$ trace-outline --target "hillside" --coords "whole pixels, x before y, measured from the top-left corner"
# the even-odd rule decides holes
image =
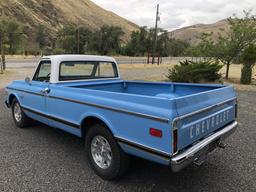
[[[23,23],[26,27],[26,34],[32,35],[38,25],[43,25],[49,30],[49,34],[53,36],[55,35],[58,29],[67,24],[80,25],[86,26],[92,29],[98,29],[105,24],[107,25],[120,26],[126,34],[124,39],[128,39],[130,33],[138,28],[135,24],[117,15],[98,6],[89,0],[0,0],[0,9],[2,9],[5,15],[9,16],[14,17],[19,21]]]
[[[199,24],[190,26],[175,30],[169,33],[170,37],[177,39],[183,40],[190,43],[190,44],[194,45],[200,42],[200,38],[203,33],[213,33],[213,40],[218,38],[218,34],[224,34],[226,33],[224,32],[229,30],[229,25],[227,20],[222,20],[212,24]]]

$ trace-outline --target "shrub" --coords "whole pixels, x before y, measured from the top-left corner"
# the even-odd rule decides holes
[[[242,71],[241,69],[241,74],[240,83],[243,84],[251,84],[252,76],[252,69],[251,65],[247,63],[248,64],[243,64]]]
[[[241,76],[240,83],[243,84],[250,84],[252,79],[252,71],[256,61],[256,46],[252,44],[247,48],[245,49],[242,55],[243,67],[241,71]]]
[[[224,66],[218,63],[220,62],[212,61],[204,61],[196,62],[185,60],[187,61],[180,62],[180,65],[173,66],[175,67],[169,70],[168,76],[167,76],[170,81],[177,82],[197,83],[202,82],[213,82],[220,79],[221,78],[221,74],[219,74],[219,70]]]

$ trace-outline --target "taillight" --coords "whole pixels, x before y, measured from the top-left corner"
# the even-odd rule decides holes
[[[177,129],[173,131],[173,154],[177,153],[178,149],[178,130]]]
[[[162,130],[157,129],[153,128],[150,128],[150,135],[153,136],[157,137],[162,138]]]

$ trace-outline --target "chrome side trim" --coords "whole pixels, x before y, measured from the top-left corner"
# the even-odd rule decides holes
[[[30,94],[41,96],[46,96],[44,94],[40,93],[33,92],[31,91],[27,91],[19,89],[14,88],[6,87],[6,89],[11,90],[18,91]]]
[[[238,125],[238,123],[239,122],[235,121],[234,122],[228,125],[222,129],[213,134],[196,144],[180,154],[179,154],[175,156],[171,159],[171,166],[174,172],[178,172],[179,171],[191,163],[197,158],[201,156],[200,152],[204,151],[204,155],[208,153],[207,147],[213,142],[219,139],[223,140],[233,133],[234,133]]]
[[[130,111],[123,109],[106,106],[93,103],[81,101],[70,99],[62,97],[60,97],[45,95],[28,91],[18,89],[10,88],[9,87],[6,89],[12,90],[19,91],[36,95],[41,96],[46,96],[49,98],[61,100],[68,101],[66,102],[71,102],[84,105],[95,107],[107,110],[109,110],[113,111],[127,114],[144,118],[150,119],[156,121],[163,122],[161,123],[166,123],[168,124],[170,120],[166,118],[163,118],[155,116],[142,113]]]
[[[33,110],[29,108],[25,107],[22,106],[22,110],[32,113],[37,115],[48,119],[51,120],[64,124],[73,128],[80,129],[81,129],[80,125],[78,124],[73,123],[69,121],[59,118],[49,115]]]
[[[167,158],[171,159],[171,154],[169,154],[163,151],[150,147],[144,145],[136,142],[130,141],[120,137],[116,136],[115,137],[115,138],[118,142],[123,143],[127,145],[134,146],[132,147],[137,148],[139,149],[147,152],[153,154]]]
[[[134,151],[139,151],[141,153],[145,153],[157,159],[165,162],[164,165],[170,165],[170,157],[164,156],[161,155],[156,153],[152,153],[152,152],[141,148],[135,147],[137,146],[130,145],[126,143],[122,142],[118,142],[118,143],[121,147],[121,149],[123,145],[124,146],[131,148],[130,149],[136,150]]]
[[[127,114],[140,117],[149,119],[162,122],[165,123],[169,123],[169,119],[159,117],[151,115],[141,113],[137,112],[130,111],[118,108],[111,107],[97,104],[88,102],[80,101],[66,98],[53,96],[47,96],[50,98],[62,100],[79,104],[95,107],[103,109],[110,110],[116,112],[124,113]]]

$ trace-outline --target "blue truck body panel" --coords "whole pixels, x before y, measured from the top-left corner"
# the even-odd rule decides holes
[[[10,106],[10,100],[13,95],[18,99],[25,113],[30,117],[53,127],[61,129],[77,136],[82,137],[82,124],[85,118],[94,117],[100,119],[111,131],[124,151],[130,154],[134,155],[163,164],[169,164],[168,158],[172,157],[173,153],[173,120],[178,119],[176,124],[178,131],[178,150],[182,150],[190,145],[212,133],[235,120],[235,92],[231,86],[217,85],[201,85],[181,83],[156,83],[116,80],[111,80],[99,81],[90,81],[52,84],[43,82],[38,83],[33,81],[29,85],[23,81],[16,81],[9,85],[6,90],[10,94],[7,98],[7,102]],[[149,128],[155,128],[162,131],[162,138],[153,137],[149,133]],[[185,116],[194,112],[215,105],[207,110],[188,117]],[[51,90],[49,94],[45,95],[39,92],[46,87]]]

